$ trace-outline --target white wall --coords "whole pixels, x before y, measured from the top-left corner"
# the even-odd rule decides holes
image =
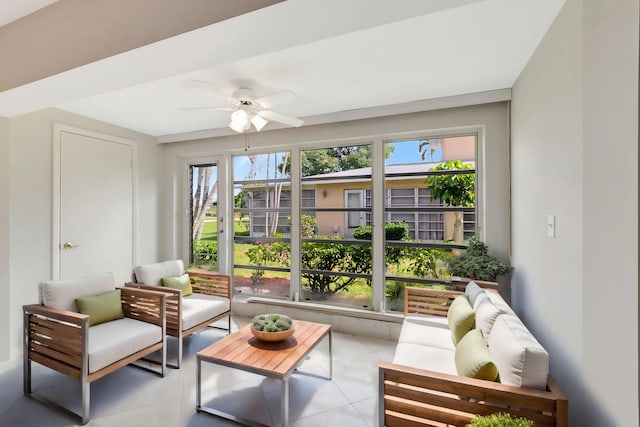
[[[58,110],[50,109],[10,119],[9,133],[10,185],[10,281],[10,345],[12,358],[19,354],[21,342],[21,305],[37,302],[37,283],[51,278],[52,204],[52,168],[53,122],[138,141],[139,154],[139,261],[156,260],[158,251],[157,236],[159,232],[157,217],[159,188],[157,178],[158,150],[152,137],[137,133]]]
[[[513,88],[512,115],[512,262],[515,268],[512,280],[513,306],[550,353],[552,374],[559,381],[569,400],[570,425],[593,426],[638,425],[638,295],[637,291],[638,241],[637,217],[638,209],[638,133],[638,0],[626,0],[614,3],[568,0]],[[556,238],[546,237],[547,214],[556,214]]]
[[[263,150],[267,147],[278,147],[289,149],[306,144],[326,143],[331,146],[349,141],[368,141],[384,139],[388,136],[411,135],[406,137],[425,136],[419,132],[436,131],[449,132],[453,129],[483,128],[484,140],[479,141],[481,160],[478,167],[482,185],[478,193],[485,211],[480,223],[486,241],[493,254],[507,262],[510,253],[509,206],[509,193],[508,104],[503,102],[455,108],[337,123],[271,131],[167,144],[161,146],[164,153],[164,167],[168,170],[172,169],[175,173],[163,184],[167,188],[179,184],[182,172],[180,159],[186,157],[205,156],[223,153],[244,154],[245,137],[249,138],[250,153]],[[175,230],[175,234],[167,233],[168,240],[163,243],[164,259],[181,255],[181,225],[178,217],[181,200],[177,197],[167,197],[162,212],[174,214],[164,218],[166,230]]]
[[[0,118],[0,325],[9,325],[10,300],[9,275],[9,182],[9,120],[5,118]],[[9,359],[9,328],[0,328],[0,362]]]

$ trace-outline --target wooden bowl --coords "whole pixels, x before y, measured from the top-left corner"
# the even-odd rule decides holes
[[[263,341],[272,342],[276,342],[285,340],[289,338],[294,334],[295,330],[293,327],[289,330],[277,332],[271,332],[259,331],[251,327],[251,331],[254,336],[258,339]]]

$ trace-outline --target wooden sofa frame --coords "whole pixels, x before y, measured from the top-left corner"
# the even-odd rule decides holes
[[[177,338],[177,360],[176,364],[172,364],[168,363],[167,366],[174,368],[179,369],[182,363],[183,338],[207,327],[212,323],[228,316],[228,322],[227,331],[231,332],[231,285],[230,276],[221,274],[197,270],[188,270],[193,292],[200,294],[222,297],[229,299],[229,310],[222,313],[190,328],[184,331],[182,329],[182,302],[180,290],[161,286],[140,284],[136,282],[136,277],[133,273],[133,282],[125,285],[125,286],[165,293],[167,298],[166,317],[167,326],[166,331],[167,335]]]
[[[161,293],[135,289],[118,288],[121,292],[121,301],[125,317],[150,323],[162,327],[162,341],[147,347],[122,359],[92,373],[89,373],[88,339],[89,335],[89,315],[57,309],[38,304],[23,306],[24,338],[23,347],[23,388],[24,394],[62,411],[71,416],[80,420],[83,425],[89,421],[90,413],[90,384],[95,381],[116,370],[159,350],[163,353],[159,372],[141,366],[137,367],[154,372],[164,377],[166,361],[166,322],[165,318],[166,296]],[[46,398],[32,392],[32,361],[68,376],[80,380],[82,397],[81,414],[76,413]]]
[[[379,426],[397,427],[395,426],[465,426],[477,415],[486,415],[499,412],[506,412],[518,417],[525,417],[535,422],[535,426],[568,427],[568,401],[552,377],[548,377],[546,391],[513,386],[487,381],[446,374],[389,363],[380,363],[379,368]],[[464,292],[453,290],[440,290],[406,287],[405,292],[405,315],[412,313],[446,316],[451,301]],[[498,285],[488,281],[483,287],[496,290]]]

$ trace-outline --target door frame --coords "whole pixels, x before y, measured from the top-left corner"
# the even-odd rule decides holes
[[[138,255],[138,149],[136,141],[96,132],[58,123],[53,123],[53,139],[52,214],[52,279],[56,280],[60,278],[60,267],[62,248],[62,244],[60,232],[61,222],[61,147],[61,136],[64,132],[101,140],[112,143],[128,145],[132,148],[132,257],[131,263],[132,267],[137,265]]]
[[[205,164],[216,164],[218,174],[217,178],[218,182],[218,211],[217,215],[218,225],[218,254],[217,267],[219,272],[225,274],[228,269],[228,260],[229,252],[228,248],[229,240],[228,236],[233,234],[233,228],[229,229],[227,218],[233,218],[233,214],[229,215],[228,198],[226,184],[227,181],[226,176],[225,158],[221,155],[212,155],[214,156],[191,157],[186,157],[182,158],[181,178],[182,182],[181,189],[179,193],[178,202],[180,207],[182,230],[181,246],[180,255],[187,266],[191,258],[191,217],[191,182],[189,182],[189,168],[194,165]]]

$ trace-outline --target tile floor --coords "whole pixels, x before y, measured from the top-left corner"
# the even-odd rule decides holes
[[[169,427],[234,426],[235,423],[195,411],[196,353],[225,335],[223,331],[210,329],[185,339],[183,367],[179,370],[169,368],[164,378],[133,367],[125,367],[93,383],[91,387],[91,420],[88,425],[95,427],[117,426],[122,427]],[[331,381],[311,376],[293,374],[290,380],[290,425],[297,427],[326,426],[377,427],[377,366],[380,361],[392,359],[396,342],[333,331],[333,377]],[[210,364],[203,364],[203,405],[215,407],[269,425],[280,424],[280,382],[260,376]],[[2,367],[0,374],[0,427],[54,427],[79,425],[76,421],[22,394],[22,365],[16,364]],[[32,389],[79,412],[80,390],[78,382],[34,363]],[[310,355],[299,370],[324,376],[328,375],[328,346],[325,339]],[[249,318],[233,318],[233,331],[249,322]]]

